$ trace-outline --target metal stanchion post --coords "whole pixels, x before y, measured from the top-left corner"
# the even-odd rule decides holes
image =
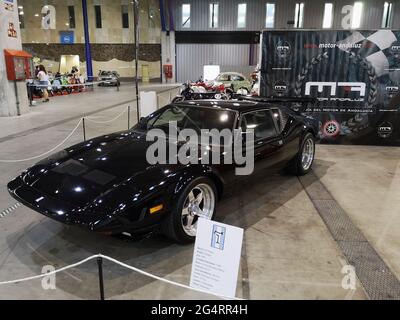
[[[130,117],[131,107],[129,104],[128,109],[128,131],[130,128]]]
[[[97,259],[98,269],[99,282],[100,296],[100,300],[105,300],[104,295],[104,290],[103,273],[103,266],[102,268],[103,261],[102,257],[98,257]]]
[[[28,89],[29,101],[29,105],[32,106],[33,106],[33,87],[31,83],[28,83]]]
[[[137,120],[139,123],[140,116],[139,95],[138,78],[139,46],[139,0],[135,0],[131,3],[133,3],[134,15],[134,32],[135,54],[135,88],[136,94]]]
[[[86,141],[86,129],[85,122],[85,118],[82,119],[83,129],[84,141]]]
[[[172,100],[171,91],[169,91],[169,99],[168,103],[170,103]]]

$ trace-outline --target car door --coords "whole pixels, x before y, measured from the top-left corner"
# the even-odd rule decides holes
[[[286,112],[285,108],[280,108],[271,108],[271,111],[278,128],[278,131],[281,135],[284,145],[283,147],[284,151],[282,154],[282,161],[287,162],[294,158],[299,151],[300,143],[300,138],[304,129],[304,124],[300,121],[291,115]]]
[[[246,88],[246,90],[250,91],[249,84],[249,82],[243,77],[239,75],[233,75],[232,77],[232,81],[234,89],[235,92],[240,89],[242,88]]]
[[[216,81],[220,82],[225,85],[230,85],[231,83],[231,76],[229,74],[225,74],[224,73],[220,74],[217,78]]]
[[[254,141],[253,145],[247,141],[245,144],[247,153],[252,147],[254,150],[254,172],[273,167],[281,162],[283,158],[284,146],[281,134],[278,131],[277,125],[273,118],[272,112],[268,109],[252,111],[242,115],[240,125],[242,132],[247,132],[254,129]]]

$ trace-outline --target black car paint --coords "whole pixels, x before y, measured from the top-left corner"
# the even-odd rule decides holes
[[[8,184],[8,190],[13,197],[25,205],[53,219],[67,224],[82,225],[94,231],[106,233],[135,232],[145,231],[157,227],[174,205],[183,189],[198,176],[206,176],[213,180],[221,197],[225,189],[242,177],[234,174],[234,165],[191,165],[187,166],[178,164],[152,165],[148,164],[145,157],[147,147],[151,142],[146,142],[146,130],[139,124],[133,129],[99,137],[70,147],[34,165]],[[194,103],[178,104],[197,108],[203,106],[235,111],[237,115],[234,127],[238,128],[241,114],[272,107],[279,108],[288,115],[288,120],[282,132],[274,138],[259,142],[255,149],[255,175],[261,170],[268,167],[279,168],[285,166],[298,152],[302,137],[307,132],[312,132],[316,137],[318,132],[318,124],[312,119],[304,117],[288,108],[277,105],[261,103],[242,103],[226,102],[198,101]],[[163,203],[163,210],[154,214],[149,214],[149,208]],[[163,108],[148,117],[155,117]]]

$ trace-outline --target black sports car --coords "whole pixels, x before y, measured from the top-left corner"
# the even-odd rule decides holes
[[[242,177],[235,174],[236,164],[205,165],[201,164],[149,164],[146,157],[147,148],[154,142],[146,141],[146,133],[155,128],[168,131],[167,124],[175,120],[179,131],[186,128],[205,129],[241,128],[243,131],[254,130],[254,175],[258,175],[262,169],[289,167],[296,175],[303,175],[310,171],[314,159],[315,141],[319,131],[318,122],[311,118],[305,117],[276,101],[213,101],[185,102],[169,105],[144,118],[130,130],[95,138],[68,148],[34,165],[8,184],[10,194],[25,205],[55,220],[68,224],[83,225],[94,231],[109,234],[147,232],[156,228],[178,242],[189,242],[195,239],[198,216],[212,219],[216,212],[216,205],[227,186],[231,185]],[[176,146],[176,141],[167,141],[167,144]]]

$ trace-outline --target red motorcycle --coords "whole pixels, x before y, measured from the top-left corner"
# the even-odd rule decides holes
[[[231,99],[231,98],[233,94],[233,90],[223,84],[219,84],[215,85],[214,82],[206,82],[201,79],[197,80],[199,81],[190,84],[193,88],[193,86],[198,87],[202,87],[208,92],[213,92],[219,94],[220,97],[224,97],[222,98],[227,100]]]

